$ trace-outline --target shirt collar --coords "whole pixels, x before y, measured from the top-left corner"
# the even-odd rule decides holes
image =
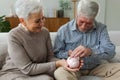
[[[76,21],[77,20],[73,19],[71,25],[72,25],[71,28],[72,31],[78,30],[76,25]]]
[[[76,21],[77,20],[73,19],[71,25],[72,23],[71,30],[74,31],[78,30],[76,23]],[[91,31],[96,30],[96,23],[95,25],[96,21],[94,21],[93,26],[94,26],[93,29],[92,29],[88,32],[93,32]]]

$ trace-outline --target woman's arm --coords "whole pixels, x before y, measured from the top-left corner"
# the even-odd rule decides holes
[[[43,63],[35,63],[31,61],[33,60],[30,59],[28,54],[27,54],[25,49],[23,45],[22,46],[23,42],[22,44],[21,41],[18,36],[15,35],[17,34],[9,34],[8,43],[8,49],[9,55],[11,59],[13,62],[17,67],[18,68],[25,74],[29,75],[33,75],[45,73],[51,73],[49,72],[53,73],[56,68],[55,62]]]

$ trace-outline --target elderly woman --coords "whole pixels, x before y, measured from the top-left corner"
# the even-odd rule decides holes
[[[45,19],[42,6],[41,7],[40,3],[35,0],[17,0],[15,6],[16,15],[17,15],[20,21],[20,23],[17,27],[13,29],[9,32],[8,41],[8,51],[9,55],[3,68],[2,71],[0,78],[0,80],[54,80],[53,75],[54,72],[57,67],[62,66],[67,69],[70,70],[72,70],[66,66],[68,66],[65,60],[61,60],[53,61],[54,60],[52,48],[50,37],[48,30],[44,27],[43,28]]]

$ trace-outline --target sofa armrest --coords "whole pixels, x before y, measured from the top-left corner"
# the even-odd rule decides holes
[[[7,48],[7,44],[5,43],[0,43],[0,45],[3,45],[1,46],[0,47],[0,69],[1,69],[5,62],[6,57],[8,53]]]

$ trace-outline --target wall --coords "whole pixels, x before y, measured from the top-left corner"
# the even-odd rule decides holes
[[[46,18],[47,17],[55,17],[54,14],[55,14],[55,10],[59,9],[59,5],[58,1],[60,0],[43,0],[42,3],[44,7],[45,11]],[[54,4],[53,5],[53,3],[54,3]]]
[[[60,9],[59,4],[59,0],[46,0],[42,1],[43,4],[45,9],[45,13],[46,17],[55,17],[54,13],[55,14],[57,14],[56,11]],[[73,15],[73,9],[63,12],[66,13],[70,13],[66,15],[65,13],[64,16],[67,17],[68,17],[69,15],[70,19],[74,19],[73,18],[74,13]],[[73,4],[72,2],[70,3],[72,7],[73,7],[72,3]],[[53,14],[53,15],[52,16],[52,14]]]
[[[119,26],[120,20],[120,14],[119,16],[120,12],[120,0],[93,0],[96,1],[99,3],[100,3],[100,14],[98,14],[97,19],[99,21],[106,24],[107,25],[109,30],[120,30],[120,24]],[[47,17],[51,17],[55,15],[50,14],[55,12],[53,11],[59,9],[59,5],[58,1],[60,0],[40,0],[44,2],[41,3],[44,5],[45,11]],[[10,5],[15,4],[13,3],[17,0],[0,0],[0,17],[1,15],[5,15],[9,16],[10,14],[10,10],[12,6]],[[70,18],[73,19],[73,11],[72,9],[69,13]],[[73,4],[72,2],[72,6],[73,8]]]
[[[0,16],[5,15],[10,15],[10,9],[12,9],[13,5],[12,7],[13,3],[17,0],[0,0]]]
[[[109,30],[120,30],[120,0],[106,0],[106,12],[105,17],[106,15],[105,21],[106,25],[107,25]]]

